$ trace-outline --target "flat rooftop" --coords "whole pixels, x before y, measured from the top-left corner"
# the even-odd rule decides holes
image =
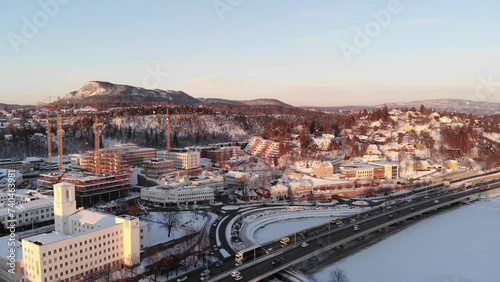
[[[115,216],[95,211],[83,210],[81,210],[70,216],[69,215],[69,219],[80,222],[90,224],[95,226],[102,227],[111,226],[117,224],[115,220]]]
[[[59,241],[69,238],[71,238],[71,236],[63,234],[57,232],[54,232],[50,233],[45,233],[29,237],[22,239],[36,244],[42,245],[46,245]]]

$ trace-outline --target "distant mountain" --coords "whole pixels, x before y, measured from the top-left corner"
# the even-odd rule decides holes
[[[267,98],[248,100],[232,100],[213,98],[199,98],[197,99],[201,102],[200,103],[208,104],[212,104],[216,103],[221,104],[240,105],[257,106],[271,106],[286,107],[293,108],[294,106],[285,103],[279,100],[275,99],[267,99]]]
[[[443,111],[463,113],[469,113],[481,115],[491,115],[500,113],[500,103],[484,102],[456,99],[432,99],[428,100],[424,100],[407,102],[393,103],[387,103],[378,105],[356,106],[346,106],[324,107],[304,107],[304,108],[317,110],[332,111],[357,111],[365,109],[369,110],[382,107],[386,105],[390,108],[413,108],[419,109],[422,104],[427,108],[431,108],[437,111]]]
[[[196,99],[182,91],[166,90],[155,89],[155,90],[141,88],[132,86],[115,84],[109,82],[99,81],[90,81],[77,91],[70,92],[63,98],[56,102],[59,104],[66,104],[70,103],[82,106],[93,106],[97,105],[122,103],[137,102],[167,102],[176,104],[193,105],[201,103],[206,105],[213,104],[222,104],[256,106],[265,106],[294,107],[275,99],[260,99],[240,101],[214,98],[204,98]]]
[[[10,110],[22,108],[29,107],[33,107],[30,105],[26,105],[10,104],[0,103],[0,110],[10,109]]]
[[[77,91],[70,92],[62,99],[57,102],[60,103],[76,103],[84,105],[89,104],[109,102],[137,102],[141,101],[148,102],[167,102],[181,104],[193,105],[199,103],[198,100],[181,91],[155,89],[155,90],[146,89],[132,86],[115,84],[109,82],[97,81],[91,81]]]

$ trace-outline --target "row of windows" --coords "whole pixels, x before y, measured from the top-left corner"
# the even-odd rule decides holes
[[[121,230],[117,231],[113,232],[115,233],[109,233],[105,235],[99,236],[93,239],[83,240],[85,241],[66,246],[64,247],[64,251],[67,251],[68,247],[70,249],[74,249],[78,248],[78,246],[82,247],[92,243],[92,242],[96,243],[106,239],[107,238],[113,238],[113,236],[118,236],[120,233],[120,237],[117,238],[117,240],[121,241],[121,234],[124,232]],[[62,252],[63,248],[61,246],[60,248],[49,251],[46,254],[45,251],[42,255],[43,257],[50,256],[53,254],[57,254],[58,250],[60,252]],[[111,242],[114,243],[114,239],[111,239],[111,241],[108,240],[107,243],[110,244]],[[106,245],[106,242],[102,243],[102,244]],[[101,244],[99,244],[100,248]]]
[[[96,273],[104,271],[110,271],[119,267],[121,263],[119,260],[115,260],[117,261],[114,261],[87,271],[75,275],[71,275],[75,272],[77,272],[78,268],[78,266],[74,269],[67,270],[63,272],[53,275],[44,278],[44,282],[53,281],[54,281],[54,279],[61,281],[67,282],[72,281],[76,281],[87,276],[91,276],[94,273]],[[64,279],[63,277],[68,275],[72,276]],[[92,266],[92,263],[89,264]],[[79,269],[82,270],[82,268]]]

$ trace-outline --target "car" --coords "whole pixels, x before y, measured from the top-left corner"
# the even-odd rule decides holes
[[[425,196],[424,199],[428,199],[429,197],[430,196]]]
[[[439,203],[439,200],[435,200],[434,203],[437,204]]]
[[[360,229],[359,226],[360,225],[354,225],[353,230],[354,230],[356,231]]]
[[[243,279],[244,278],[240,275],[235,277],[234,276],[235,281],[239,281]]]
[[[212,226],[215,226],[213,227],[217,226],[217,222],[215,222],[215,224],[214,222]]]
[[[301,244],[301,247],[307,247],[308,245],[309,244],[305,242]]]
[[[242,262],[241,261],[237,261],[235,264],[236,267],[240,266],[241,264],[242,266]]]
[[[183,276],[183,277],[177,279],[177,282],[179,282],[186,281],[188,277],[187,276]]]
[[[356,219],[352,218],[352,220],[351,218],[349,222],[352,223],[356,222]]]
[[[215,265],[216,267],[220,267],[224,265],[224,262],[220,260],[216,262]]]
[[[389,210],[393,208],[391,206],[387,206],[386,209],[387,210]]]
[[[231,277],[242,276],[239,274],[242,274],[238,271],[232,271],[231,273]]]
[[[336,224],[339,226],[343,224],[343,222],[342,221],[338,221]]]
[[[272,265],[280,265],[282,263],[281,260],[277,259],[275,259],[272,261]]]
[[[394,215],[392,214],[388,216],[390,217],[388,218],[394,218]]]
[[[210,270],[208,269],[205,270],[201,272],[201,276],[206,276],[210,274]]]
[[[203,276],[205,277],[200,277],[200,281],[209,281],[207,280],[211,277],[209,276]]]

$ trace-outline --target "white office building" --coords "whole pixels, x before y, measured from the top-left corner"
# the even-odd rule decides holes
[[[174,161],[174,167],[178,169],[188,170],[200,167],[200,152],[194,151],[189,151],[186,149],[172,149],[169,151],[157,151],[157,157],[160,158]]]
[[[212,201],[215,199],[214,194],[214,189],[208,187],[200,188],[187,188],[181,187],[175,188],[171,188],[164,186],[160,186],[158,187],[154,187],[143,189],[141,191],[141,199],[150,202],[154,204],[165,206],[168,204],[194,203],[194,204],[205,201]]]
[[[22,246],[25,281],[36,282],[61,281],[84,281],[101,276],[111,271],[127,266],[132,266],[139,263],[140,257],[141,236],[145,239],[141,232],[145,232],[146,228],[141,228],[138,218],[130,216],[115,216],[76,208],[75,185],[68,183],[54,184],[54,208],[55,232],[28,237],[22,240]]]
[[[54,220],[54,212],[53,203],[54,203],[52,198],[45,199],[39,199],[33,200],[19,204],[18,202],[11,207],[9,207],[8,204],[4,204],[4,207],[0,208],[0,223],[7,227],[7,221],[11,219],[15,219],[15,223],[17,227],[29,225],[35,226],[38,223]],[[10,213],[14,215],[14,218],[9,218]]]

